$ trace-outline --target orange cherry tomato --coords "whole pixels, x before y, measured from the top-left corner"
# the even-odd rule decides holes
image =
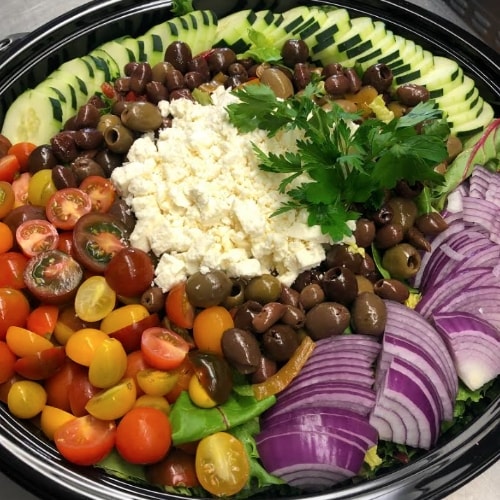
[[[54,345],[50,340],[27,329],[13,325],[7,329],[6,336],[6,342],[10,349],[19,357],[29,356],[54,347]]]
[[[90,212],[92,208],[92,203],[89,195],[80,189],[74,188],[65,188],[55,192],[49,199],[46,206],[46,214],[48,219],[56,228],[66,230],[73,229],[77,221],[84,215]]]
[[[174,286],[168,293],[165,300],[165,307],[168,318],[176,325],[182,328],[192,329],[195,315],[195,309],[188,300],[186,292],[186,283],[182,282]]]
[[[21,171],[26,171],[28,167],[28,159],[31,153],[37,146],[30,142],[20,142],[12,145],[8,150],[8,154],[13,154],[17,159],[20,165]]]
[[[94,465],[106,457],[111,451],[115,445],[116,429],[116,424],[112,421],[102,421],[90,415],[87,415],[70,420],[56,429],[54,433],[54,441],[58,450],[64,458],[73,463],[79,465]]]
[[[190,348],[186,340],[178,334],[168,328],[153,327],[145,330],[142,335],[141,340],[141,350],[146,361],[151,367],[163,370],[170,370],[179,366],[185,358]]]
[[[58,318],[59,312],[59,307],[52,305],[40,305],[31,311],[27,319],[27,329],[41,335],[53,334]]]
[[[24,326],[30,311],[30,305],[27,299],[23,293],[13,288],[4,288],[0,288],[0,340],[4,340],[8,329],[11,326]]]
[[[164,412],[156,408],[146,407],[134,407],[121,419],[117,427],[116,440],[116,448],[120,455],[126,460],[131,463],[138,464],[148,464],[157,462],[166,456],[171,446],[171,427],[169,419]]]
[[[0,287],[7,287],[17,289],[22,289],[26,287],[23,274],[28,262],[28,258],[21,253],[12,251],[0,255]]]
[[[15,372],[25,378],[31,380],[43,380],[52,376],[58,372],[64,364],[66,357],[63,347],[57,346],[26,356],[19,358],[15,364]]]
[[[0,221],[0,254],[3,254],[9,251],[13,247],[14,241],[14,236],[9,226],[3,222]]]
[[[14,206],[15,202],[15,195],[12,186],[9,182],[5,181],[0,181],[0,219],[6,216],[11,210]]]
[[[0,158],[0,181],[5,181],[11,183],[22,168],[17,157],[13,154],[8,154]]]
[[[15,354],[11,351],[5,341],[0,341],[0,385],[6,382],[14,375],[15,371],[14,366],[17,358]]]
[[[79,188],[89,195],[91,202],[93,212],[98,212],[105,213],[109,210],[116,198],[116,190],[111,180],[101,176],[92,175],[85,178],[80,184]]]
[[[54,435],[56,430],[64,424],[71,420],[75,419],[76,417],[70,413],[66,411],[56,407],[46,404],[42,410],[40,417],[40,426],[42,431],[49,440],[54,441]]]
[[[46,251],[52,250],[56,248],[58,243],[59,235],[55,226],[45,219],[33,219],[25,221],[19,225],[16,231],[16,240],[23,253],[28,257],[32,257]]]
[[[196,346],[201,350],[218,354],[223,355],[221,344],[221,339],[224,332],[228,329],[234,327],[234,322],[232,317],[228,310],[221,306],[212,306],[202,310],[195,318],[193,325],[193,335]]]

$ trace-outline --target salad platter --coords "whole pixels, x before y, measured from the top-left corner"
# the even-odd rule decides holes
[[[1,352],[6,366],[0,386],[0,462],[8,475],[43,498],[246,498],[443,498],[497,461],[500,408],[498,372],[500,357],[495,279],[499,260],[497,189],[500,99],[498,55],[463,31],[405,2],[184,2],[108,0],[83,6],[31,33],[0,55],[1,133],[8,145],[4,151],[20,168],[1,180],[14,187],[24,175],[26,197],[7,209],[1,220],[14,236],[4,253],[25,256],[22,283],[7,282],[0,287],[5,296],[19,294],[26,316],[19,318],[4,313]],[[108,437],[98,450],[74,446],[69,435],[89,425]],[[167,467],[180,467],[179,453],[197,470],[191,483],[185,468],[180,482],[165,477]],[[82,372],[88,384],[83,404],[70,399]],[[44,232],[41,251],[29,235],[53,227],[50,243]],[[11,225],[17,208],[39,211]],[[133,435],[164,445],[146,449]],[[150,417],[164,422],[142,435]],[[53,391],[66,375],[65,397]],[[42,327],[31,318],[48,311]],[[63,247],[63,232],[72,246]]]

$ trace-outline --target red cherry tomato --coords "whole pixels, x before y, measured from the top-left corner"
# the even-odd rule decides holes
[[[37,146],[30,142],[20,142],[15,144],[14,144],[9,148],[8,153],[15,155],[20,165],[21,171],[25,172],[28,167],[28,159],[31,153]]]
[[[16,240],[20,248],[27,257],[32,257],[46,251],[55,249],[58,243],[59,235],[56,228],[49,221],[42,219],[35,219],[33,220],[28,220],[20,224],[16,231]]]
[[[113,256],[108,265],[105,272],[105,278],[111,288],[119,295],[127,297],[134,297],[139,295],[151,286],[154,276],[154,266],[151,258],[145,251],[135,248],[128,247],[121,250]]]
[[[0,288],[0,340],[5,340],[6,333],[9,326],[17,326],[24,327],[25,324],[30,311],[30,305],[27,299],[23,293],[16,289],[10,288]]]
[[[94,465],[106,457],[111,451],[115,445],[116,429],[116,424],[112,421],[106,421],[100,420],[90,415],[86,415],[69,421],[57,429],[54,434],[54,441],[58,450],[64,458],[73,463],[79,465]]]
[[[95,273],[103,273],[106,269],[111,258],[124,248],[128,247],[128,235],[125,226],[117,219],[109,214],[89,213],[80,218],[74,228],[73,235],[73,248],[76,259],[88,270]]]
[[[192,329],[195,315],[195,309],[189,301],[186,292],[186,283],[182,282],[174,286],[168,293],[166,297],[165,304],[166,312],[169,319],[176,325],[182,328]]]
[[[28,262],[28,258],[20,252],[8,252],[0,255],[0,287],[8,287],[18,289],[26,288],[25,286],[23,274]]]
[[[120,341],[127,353],[140,349],[141,345],[141,338],[142,334],[146,329],[159,326],[160,320],[158,314],[154,313],[138,321],[109,333],[110,338],[115,338]]]
[[[0,341],[0,384],[7,382],[15,373],[14,365],[17,359],[16,355],[12,352],[8,346],[5,341]]]
[[[80,184],[79,188],[89,195],[91,202],[93,212],[98,212],[105,213],[109,210],[116,198],[116,190],[112,182],[108,179],[101,176],[93,175],[85,178]]]
[[[31,311],[27,319],[27,329],[40,335],[52,334],[58,319],[59,311],[59,307],[52,305],[40,305]]]
[[[59,234],[59,239],[58,243],[57,248],[63,252],[69,254],[67,255],[72,255],[73,241],[73,233],[70,229],[66,231],[60,231]]]
[[[84,215],[90,212],[92,208],[92,202],[90,196],[81,189],[73,188],[65,188],[55,192],[49,199],[46,206],[46,214],[49,221],[57,228],[65,230],[73,229],[77,221]]]
[[[28,203],[28,190],[30,181],[32,176],[29,172],[24,172],[12,181],[12,188],[15,196],[15,200],[14,207],[25,205]]]
[[[8,154],[0,158],[0,181],[5,181],[11,183],[15,179],[16,175],[20,172],[21,168],[19,161],[15,155],[12,154]]]
[[[82,367],[68,358],[66,356],[62,367],[53,375],[45,380],[44,385],[47,395],[47,405],[53,406],[65,411],[71,412],[71,408],[69,398],[69,388],[78,371],[85,372],[86,370]]]
[[[185,487],[190,488],[199,486],[199,482],[196,475],[195,464],[195,456],[178,448],[173,448],[163,460],[151,465],[146,468],[146,476],[151,483],[164,486],[179,487]]]
[[[32,355],[24,356],[18,359],[15,364],[15,369],[16,373],[29,380],[44,380],[56,374],[62,367],[66,358],[64,347],[57,347],[49,348]]]
[[[170,370],[179,366],[185,358],[190,348],[188,342],[181,336],[170,329],[158,327],[153,327],[145,330],[142,335],[141,342],[141,348],[144,358],[149,365],[155,368],[166,370]]]
[[[134,407],[121,419],[117,427],[116,440],[116,448],[120,455],[126,460],[131,463],[138,464],[148,464],[157,462],[165,457],[169,450],[171,445],[171,427],[169,419],[165,413],[157,408],[149,407]]]
[[[79,366],[79,369],[76,369],[71,380],[71,382],[68,388],[68,396],[71,412],[76,416],[82,416],[88,414],[88,413],[85,407],[90,399],[98,393],[101,389],[94,387],[90,382],[88,376],[88,371],[84,366]]]

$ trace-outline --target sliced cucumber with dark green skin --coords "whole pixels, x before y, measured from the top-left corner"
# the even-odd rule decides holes
[[[457,106],[463,107],[466,102],[476,94],[479,95],[479,91],[475,85],[475,82],[468,75],[464,75],[462,84],[451,90],[444,95],[434,98],[440,107],[446,107],[446,109],[453,109]]]
[[[123,71],[125,66],[129,63],[136,60],[136,55],[133,51],[129,50],[125,43],[122,43],[126,37],[121,38],[107,42],[99,46],[96,50],[99,51],[103,51],[116,61],[116,63],[120,71],[120,73],[123,77]]]
[[[492,107],[489,103],[485,102],[482,109],[480,114],[475,119],[467,121],[463,123],[455,125],[451,128],[451,132],[459,137],[465,137],[482,131],[495,117],[494,111]]]
[[[432,53],[426,50],[421,53],[420,59],[410,63],[409,67],[406,71],[400,72],[396,72],[394,79],[394,84],[397,86],[408,83],[410,83],[423,75],[428,71],[432,69],[434,65],[434,57]]]

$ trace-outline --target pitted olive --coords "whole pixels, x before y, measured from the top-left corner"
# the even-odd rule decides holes
[[[255,316],[262,310],[262,306],[259,302],[253,301],[247,301],[242,304],[236,308],[233,319],[235,327],[243,329],[252,330],[253,326],[252,323]]]
[[[263,333],[280,320],[284,314],[286,309],[285,305],[278,302],[267,302],[262,308],[260,312],[256,314],[252,321],[252,326],[254,331],[258,333]]]
[[[378,93],[382,93],[388,90],[392,83],[393,79],[393,74],[391,69],[386,64],[382,63],[377,63],[367,68],[363,75],[362,81],[364,85],[371,85],[376,89]]]
[[[153,286],[149,288],[143,292],[140,299],[140,303],[151,313],[155,313],[160,311],[164,307],[165,301],[165,295],[160,287]]]
[[[132,130],[140,132],[146,132],[156,130],[162,125],[163,118],[158,107],[149,102],[144,102],[136,101],[127,105],[121,114],[121,120],[126,127]]]
[[[244,289],[245,285],[241,279],[231,279],[232,284],[231,289],[229,294],[223,302],[222,304],[225,308],[230,309],[240,306],[244,302],[245,298],[244,293]]]
[[[328,337],[342,334],[350,324],[350,312],[348,308],[341,304],[334,302],[322,302],[314,307],[306,313],[306,320],[305,327],[312,339],[317,340]]]
[[[221,346],[225,359],[235,368],[241,373],[248,374],[255,372],[259,366],[261,355],[259,344],[255,336],[247,330],[236,328],[230,328],[223,333],[221,340]]]
[[[316,269],[310,269],[312,270],[307,270],[300,273],[295,280],[292,285],[293,289],[299,292],[308,285],[314,283],[320,283],[320,272]]]
[[[232,282],[225,273],[219,270],[215,270],[204,273],[197,272],[190,276],[186,282],[186,292],[189,302],[196,307],[209,307],[221,304],[230,294],[232,287]]]
[[[60,165],[55,165],[51,170],[52,180],[55,186],[58,190],[66,188],[76,188],[79,184],[75,175],[71,167]]]
[[[299,304],[299,292],[291,287],[286,286],[282,286],[282,288],[279,301],[284,304],[293,306],[297,307]]]
[[[322,287],[325,293],[326,298],[328,301],[337,302],[344,305],[349,305],[354,300],[358,293],[358,286],[355,274],[349,268],[343,267],[335,267],[327,270],[324,275],[322,282]]]
[[[108,113],[101,116],[98,123],[96,128],[104,134],[105,130],[110,127],[121,124],[121,122],[120,117],[110,113]]]
[[[270,302],[277,301],[281,294],[281,283],[277,278],[270,274],[265,274],[261,276],[252,278],[248,283],[245,289],[245,296],[246,300],[252,300],[264,304]]]
[[[425,235],[432,236],[436,235],[445,230],[448,226],[448,224],[444,218],[437,212],[428,212],[430,213],[423,214],[418,217],[415,222],[416,227]]]
[[[426,238],[424,234],[416,227],[412,225],[407,232],[406,237],[407,242],[409,243],[417,249],[427,252],[430,252],[432,248],[430,242]]]
[[[351,249],[348,245],[342,244],[334,244],[327,250],[325,259],[327,268],[340,267],[345,267],[349,269],[354,273],[358,273],[362,258],[363,258],[361,254]]]
[[[104,171],[100,165],[94,160],[85,156],[80,156],[74,160],[71,165],[71,168],[74,174],[78,185],[86,178],[90,176],[96,176],[105,177]]]
[[[428,90],[425,86],[412,83],[408,83],[399,86],[396,90],[396,96],[399,101],[404,105],[413,107],[422,102],[428,101],[430,97],[430,94]]]
[[[256,371],[252,373],[251,378],[252,383],[256,384],[257,383],[261,383],[268,379],[268,378],[276,373],[278,368],[276,361],[272,360],[265,356],[261,356],[259,361],[259,365]]]
[[[275,324],[262,335],[262,347],[267,356],[277,362],[285,362],[289,360],[299,345],[299,337],[295,330],[288,325],[282,324]]]
[[[134,141],[134,136],[131,130],[119,123],[115,125],[107,127],[104,131],[103,134],[106,145],[113,153],[124,154],[128,152]]]
[[[404,303],[408,298],[410,293],[408,287],[403,283],[399,280],[395,279],[379,279],[374,285],[373,289],[375,294],[379,296],[384,299],[395,301],[400,303]]]
[[[399,243],[403,240],[404,236],[404,231],[403,227],[400,223],[394,222],[386,224],[377,229],[375,236],[374,243],[376,247],[380,249],[384,249],[389,248]]]
[[[226,73],[229,66],[234,63],[237,59],[236,53],[231,49],[226,47],[214,48],[208,55],[207,60],[208,66],[212,74],[220,73],[218,72]]]
[[[356,227],[353,233],[356,243],[359,247],[364,248],[369,247],[372,243],[375,237],[375,225],[373,221],[366,218],[359,218],[356,222]]]
[[[406,279],[414,277],[420,268],[421,262],[421,257],[419,252],[411,245],[407,243],[401,243],[386,250],[382,258],[382,265],[390,274],[393,278],[402,279]]]
[[[363,292],[356,297],[351,307],[351,325],[357,334],[379,336],[384,332],[387,315],[386,305],[381,297],[373,293],[367,292]]]
[[[136,223],[136,219],[134,214],[130,208],[125,201],[121,198],[117,197],[114,201],[107,213],[113,216],[121,222],[125,227],[128,233],[132,233]]]
[[[27,162],[27,168],[29,173],[33,174],[43,169],[50,169],[57,165],[57,160],[52,149],[50,145],[45,144],[36,147],[33,151],[29,154]]]
[[[356,278],[358,286],[358,294],[365,292],[369,292],[373,293],[374,291],[374,284],[366,277],[362,275],[356,275]]]
[[[95,106],[87,103],[81,106],[78,110],[75,119],[74,124],[77,129],[86,128],[96,128],[100,118],[100,113],[99,109]]]
[[[285,311],[280,321],[285,324],[290,326],[295,329],[302,328],[305,324],[305,312],[301,308],[289,305],[285,305]]]

